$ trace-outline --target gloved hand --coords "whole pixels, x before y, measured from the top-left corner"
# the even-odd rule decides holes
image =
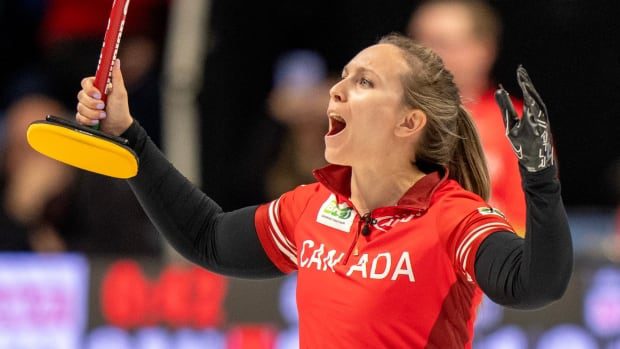
[[[519,66],[517,70],[517,79],[524,96],[524,105],[523,116],[519,118],[510,99],[508,92],[501,86],[494,94],[503,116],[507,136],[519,160],[520,164],[530,172],[540,171],[554,164],[552,139],[547,110],[543,102],[535,88],[527,72],[523,67]]]

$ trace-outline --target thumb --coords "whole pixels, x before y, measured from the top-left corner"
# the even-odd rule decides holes
[[[111,80],[111,85],[110,97],[123,96],[127,94],[127,92],[121,70],[121,63],[120,59],[117,59],[114,64],[112,69]]]
[[[506,128],[506,133],[510,132],[519,122],[519,119],[509,95],[507,91],[500,85],[498,89],[495,94],[495,98],[498,105],[502,113],[502,117]]]

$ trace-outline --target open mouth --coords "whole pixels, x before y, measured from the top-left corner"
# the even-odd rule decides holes
[[[344,119],[338,115],[332,114],[330,115],[329,116],[329,130],[327,134],[327,136],[332,136],[337,134],[344,130],[346,126],[346,123]]]

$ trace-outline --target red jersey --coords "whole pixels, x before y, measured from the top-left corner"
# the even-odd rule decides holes
[[[491,187],[489,203],[503,212],[511,223],[519,235],[525,236],[525,218],[526,214],[525,199],[521,184],[521,178],[518,167],[518,161],[505,134],[505,127],[501,116],[501,112],[494,98],[494,90],[489,90],[476,101],[466,103],[466,107],[470,111],[480,136],[488,167],[491,183]],[[522,102],[511,97],[516,112],[522,115]]]
[[[260,206],[254,219],[260,241],[272,262],[284,273],[298,271],[297,298],[299,321],[300,348],[471,348],[475,316],[482,294],[475,281],[474,264],[476,252],[485,237],[496,231],[513,231],[501,213],[488,206],[479,196],[465,190],[456,182],[436,172],[425,176],[411,187],[395,206],[379,208],[372,211],[369,218],[362,219],[349,200],[351,171],[349,167],[331,165],[314,173],[319,183],[299,187],[268,204]],[[369,234],[361,234],[368,221]]]

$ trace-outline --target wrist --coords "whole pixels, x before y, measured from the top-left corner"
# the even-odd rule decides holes
[[[524,186],[534,186],[540,183],[545,183],[552,182],[558,179],[557,168],[555,164],[549,166],[544,169],[535,172],[527,171],[529,170],[519,163],[519,168],[523,182]]]
[[[137,120],[133,119],[131,124],[120,136],[128,140],[128,146],[136,151],[136,149],[140,139],[146,138],[146,132],[141,126]]]
[[[120,136],[128,130],[134,121],[134,120],[130,115],[129,117],[121,121],[115,123],[108,131],[110,133],[116,136]]]

